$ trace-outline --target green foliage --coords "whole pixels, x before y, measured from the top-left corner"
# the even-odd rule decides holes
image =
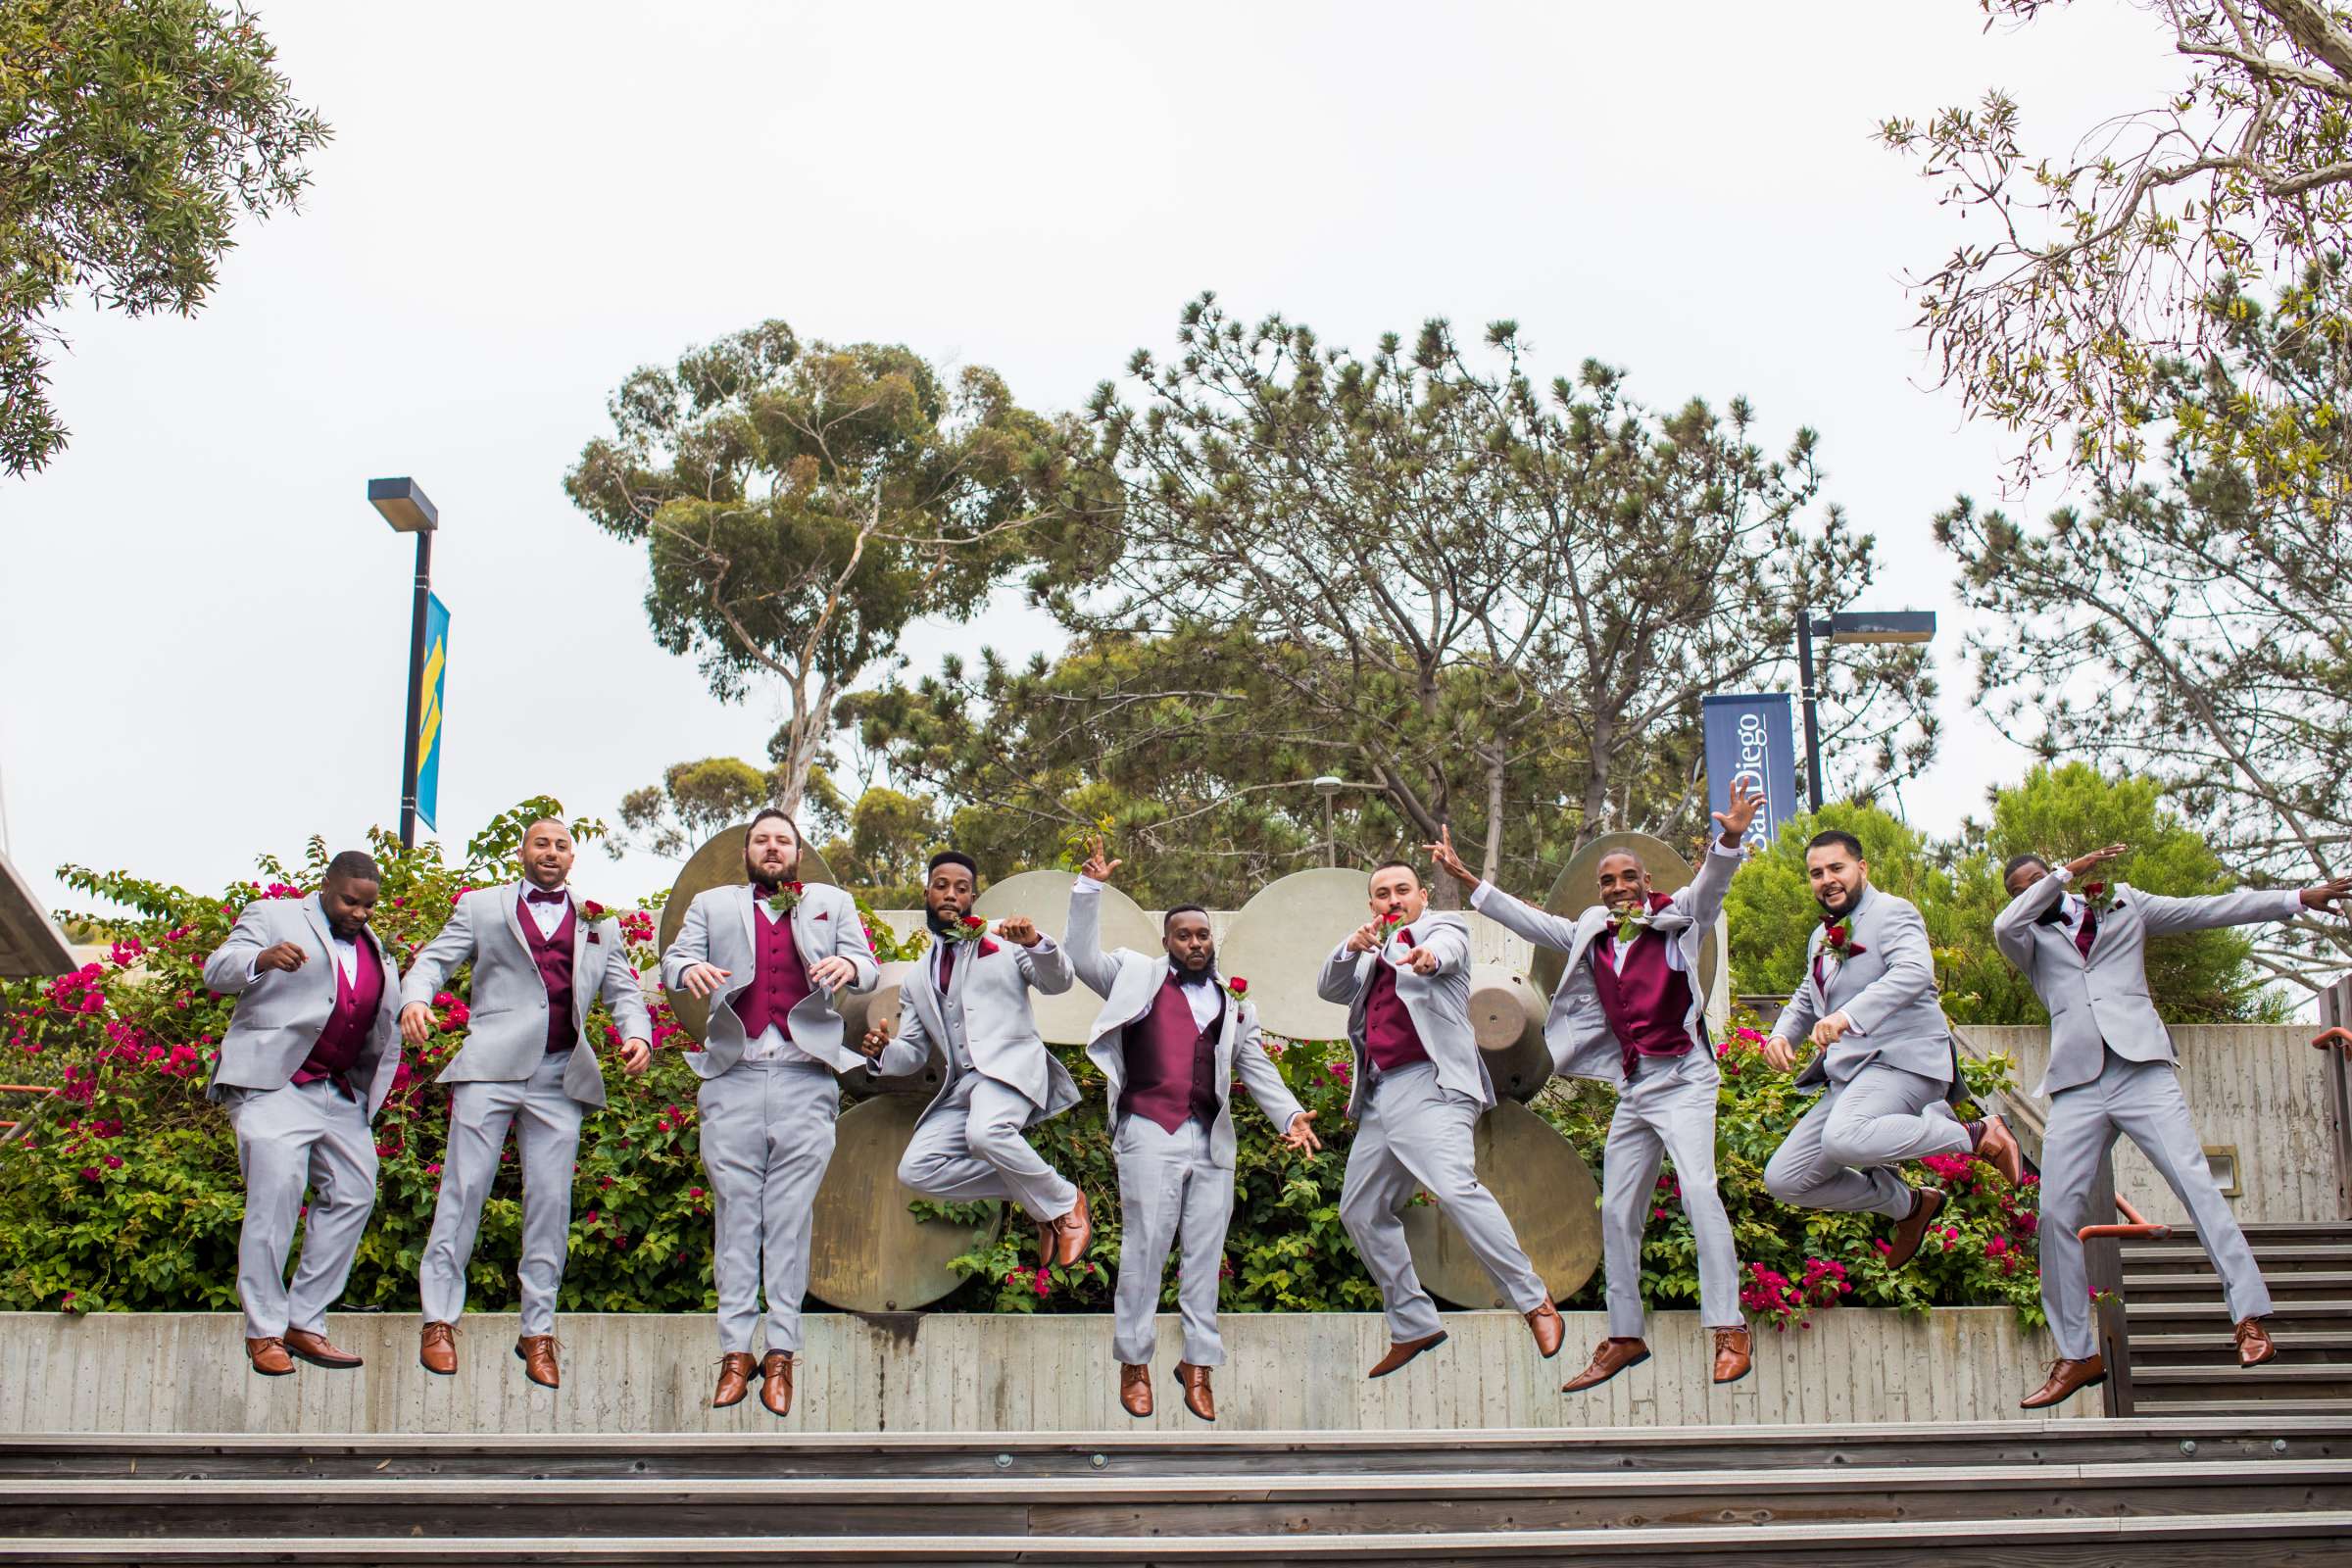
[[[2036,529],[1960,498],[1934,525],[1962,567],[1961,594],[1983,613],[1971,637],[1985,712],[2043,758],[2080,758],[2151,777],[2237,878],[2255,887],[2299,887],[2342,874],[2352,824],[2352,460],[2344,409],[2352,402],[2352,270],[2329,256],[2265,311],[2233,288],[2217,305],[2227,322],[2213,360],[2163,363],[2151,373],[2173,432],[2158,478],[2095,481],[2086,506],[2056,511]],[[2259,963],[2310,990],[2325,985],[2352,959],[2352,926],[2311,915],[2253,934]]]
[[[2008,902],[2000,867],[2013,855],[2034,852],[2056,863],[2108,843],[2129,843],[2133,854],[2117,863],[2116,876],[2151,893],[2187,897],[2227,891],[2233,882],[2206,843],[2166,807],[2163,788],[2146,778],[2109,779],[2087,764],[2038,765],[2017,784],[1994,790],[1990,824],[1969,822],[1953,842],[1931,841],[1876,807],[1838,804],[1790,819],[1768,852],[1743,866],[1726,901],[1735,990],[1750,995],[1785,995],[1801,983],[1806,943],[1820,915],[1804,873],[1804,843],[1817,830],[1841,827],[1862,839],[1872,882],[1918,905],[1933,944],[1945,1012],[1959,1023],[2040,1024],[2048,1017],[2031,988],[1991,942],[1991,920]],[[2292,1005],[2250,961],[2253,940],[2235,928],[2160,939],[2148,947],[2151,997],[2164,1018],[2182,1023],[2276,1020]]]
[[[979,611],[996,581],[1027,556],[1031,527],[1059,514],[1075,493],[1068,471],[1075,432],[1018,407],[994,371],[971,366],[951,380],[902,345],[803,343],[782,320],[771,320],[684,355],[672,368],[639,368],[609,402],[614,434],[590,441],[564,482],[567,495],[603,531],[646,549],[650,579],[644,607],[658,642],[670,652],[695,656],[714,695],[739,700],[756,680],[779,686],[789,711],[770,749],[781,777],[774,801],[796,812],[809,771],[819,760],[835,699],[869,665],[892,655],[902,629],[918,614],[962,619]]]
[[[318,114],[294,102],[290,82],[274,69],[275,50],[249,13],[197,0],[10,0],[0,7],[0,466],[13,477],[43,467],[69,438],[47,397],[48,358],[65,340],[53,318],[78,298],[136,317],[166,311],[192,316],[211,291],[236,217],[292,208],[310,178],[304,163],[331,134]]]
[[[737,759],[717,758],[675,763],[664,769],[662,783],[628,792],[620,802],[620,815],[628,840],[614,839],[609,847],[615,859],[631,848],[641,848],[670,858],[684,858],[724,826],[748,819],[755,811],[780,801],[785,783],[782,769],[762,770]]]

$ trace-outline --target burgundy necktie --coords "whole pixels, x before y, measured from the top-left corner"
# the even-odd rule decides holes
[[[2085,904],[2082,920],[2076,932],[2075,943],[2079,952],[2086,961],[2095,939],[2096,925],[2096,912]]]
[[[943,997],[947,994],[952,978],[956,954],[955,944],[943,942],[939,977],[939,986]]]
[[[526,895],[528,902],[535,904],[563,904],[567,896],[563,890],[551,891],[532,889]]]

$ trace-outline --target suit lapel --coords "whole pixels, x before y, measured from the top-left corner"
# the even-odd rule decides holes
[[[600,989],[597,983],[601,976],[591,977],[588,971],[587,959],[590,925],[583,903],[574,895],[569,895],[568,916],[573,924],[572,955],[572,1009],[575,1026],[584,1022],[590,995]]]
[[[500,902],[507,925],[526,961],[536,967],[536,961],[531,945],[521,923],[523,918],[522,906],[526,883],[519,882],[500,889]]]
[[[759,953],[760,896],[757,888],[748,884],[743,887],[738,906],[745,946],[747,972],[756,972]]]

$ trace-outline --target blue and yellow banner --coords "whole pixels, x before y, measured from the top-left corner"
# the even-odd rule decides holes
[[[428,595],[424,662],[422,675],[423,698],[419,719],[416,791],[417,814],[427,826],[437,832],[437,800],[448,636],[450,613],[436,596]]]

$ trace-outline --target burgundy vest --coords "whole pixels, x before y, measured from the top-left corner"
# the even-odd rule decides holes
[[[376,1020],[383,990],[382,962],[370,939],[364,934],[357,943],[356,981],[345,978],[329,945],[328,960],[336,977],[336,999],[327,1021],[307,1058],[291,1077],[294,1084],[303,1085],[322,1079],[329,1080],[349,1094],[357,1093],[346,1076],[356,1067]]]
[[[526,905],[517,910],[517,917],[545,984],[549,1006],[547,1051],[551,1054],[574,1049],[578,1038],[573,1022],[573,945],[577,916],[576,905],[567,899],[564,916],[551,936],[543,937]]]
[[[1172,1134],[1196,1115],[1212,1125],[1220,1107],[1215,1089],[1216,1039],[1223,1008],[1205,1029],[1198,1025],[1182,988],[1171,974],[1160,988],[1149,1012],[1126,1027],[1122,1038],[1127,1076],[1118,1107],[1121,1114],[1140,1114]]]
[[[1365,1051],[1375,1066],[1385,1073],[1430,1059],[1405,1005],[1397,993],[1395,967],[1376,954],[1365,1004]],[[1411,947],[1410,929],[1400,929],[1396,939],[1407,948]]]
[[[1599,1001],[1621,1049],[1621,1065],[1630,1078],[1639,1055],[1679,1056],[1689,1052],[1693,1044],[1686,1024],[1692,998],[1688,974],[1669,967],[1667,933],[1647,929],[1638,934],[1625,955],[1622,970],[1612,963],[1605,950],[1613,929],[1605,929],[1587,949]],[[1652,895],[1652,911],[1672,902],[1663,895]]]
[[[811,994],[812,988],[794,936],[792,915],[774,917],[755,897],[754,917],[756,934],[754,982],[732,1004],[744,1029],[747,1043],[758,1041],[772,1023],[788,1039],[792,1036],[788,1016],[793,1007]]]

